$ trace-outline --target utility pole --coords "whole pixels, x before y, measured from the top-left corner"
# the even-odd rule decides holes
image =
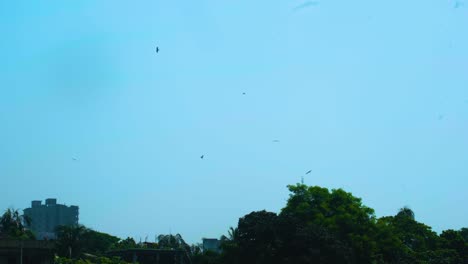
[[[23,240],[21,240],[21,243],[20,248],[21,246],[20,251],[20,264],[23,264],[23,248],[24,244],[23,246]]]

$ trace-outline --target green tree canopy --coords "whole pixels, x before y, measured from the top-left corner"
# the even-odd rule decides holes
[[[139,247],[134,239],[130,237],[126,237],[128,238],[119,241],[112,246],[112,249],[121,249],[119,250],[126,249],[132,249],[137,248]]]
[[[286,206],[281,212],[281,216],[288,215],[295,218],[301,226],[316,226],[322,228],[345,244],[350,246],[353,250],[354,260],[359,263],[370,263],[375,260],[378,249],[373,237],[376,221],[374,210],[363,205],[360,198],[355,197],[351,194],[341,189],[334,189],[330,192],[328,189],[316,186],[309,186],[301,184],[287,186],[291,193]]]
[[[190,252],[190,247],[184,240],[180,234],[172,235],[173,234],[166,235],[162,234],[157,237],[158,239],[158,247],[162,249],[182,249],[188,251],[186,252]]]
[[[117,237],[90,229],[87,229],[87,232],[83,233],[82,238],[83,243],[83,247],[82,251],[88,253],[96,255],[102,255],[106,253],[116,244],[121,240]]]
[[[276,263],[276,257],[278,249],[276,225],[278,220],[276,213],[268,212],[264,210],[263,211],[253,212],[239,219],[237,230],[238,234],[237,242],[239,246],[239,249],[242,254],[240,258],[241,263]]]
[[[415,215],[413,211],[408,207],[404,206],[406,207],[401,208],[397,214],[396,217],[399,218],[407,218],[413,220],[415,220]]]
[[[16,239],[35,239],[34,235],[31,231],[26,228],[26,226],[30,225],[31,220],[27,216],[21,215],[17,209],[8,208],[0,218],[0,235]]]
[[[58,226],[56,229],[56,233],[57,237],[56,242],[56,247],[58,255],[64,257],[75,258],[80,256],[84,249],[86,244],[84,239],[86,234],[91,230],[82,225],[71,225],[69,226]]]
[[[61,256],[72,258],[76,258],[80,256],[84,253],[101,256],[105,254],[110,250],[118,245],[120,240],[119,238],[111,235],[93,230],[81,225],[72,225],[70,226],[61,226],[57,227],[56,232],[57,235],[56,244],[57,253]],[[124,241],[128,243],[130,241]]]
[[[442,241],[441,242],[441,246],[443,249],[455,251],[459,258],[462,259],[466,260],[468,264],[468,243],[463,236],[463,229],[458,231],[452,230],[446,230],[441,233],[440,237]]]

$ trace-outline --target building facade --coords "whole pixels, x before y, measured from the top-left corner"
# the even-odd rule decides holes
[[[77,225],[78,223],[79,210],[78,206],[68,206],[61,204],[57,204],[57,199],[51,198],[46,200],[44,205],[41,200],[31,201],[31,208],[24,209],[24,215],[32,221],[28,227],[34,232],[37,238],[41,240],[46,239],[55,239],[55,230],[57,226],[64,225]]]
[[[203,250],[204,252],[208,251],[212,251],[217,253],[221,253],[221,242],[219,239],[213,238],[203,238],[202,241]]]
[[[16,240],[0,239],[0,264],[54,264],[54,243],[51,241],[43,241],[21,240]]]

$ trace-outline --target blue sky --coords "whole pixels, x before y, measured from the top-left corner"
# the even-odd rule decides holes
[[[284,206],[288,195],[286,185],[298,182],[307,170],[313,171],[304,178],[307,184],[344,189],[363,199],[365,204],[375,209],[377,216],[392,215],[405,205],[413,209],[418,219],[438,231],[466,226],[468,214],[462,205],[468,203],[468,3],[445,0],[349,1],[250,1],[90,1],[1,1],[0,6],[0,173],[2,180],[0,207],[26,208],[31,200],[57,197],[61,203],[80,205],[80,221],[87,226],[122,237],[131,236],[136,238],[165,233],[181,233],[188,242],[197,242],[203,237],[219,237],[242,216],[252,211],[265,209],[277,212]]]

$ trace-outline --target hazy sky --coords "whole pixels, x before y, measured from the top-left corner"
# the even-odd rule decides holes
[[[468,3],[446,0],[342,1],[246,0],[154,1],[0,1],[0,170],[1,180],[0,209],[29,207],[31,200],[57,197],[58,202],[80,206],[80,223],[121,237],[132,236],[136,238],[171,232],[181,234],[188,242],[197,242],[203,237],[218,237],[237,224],[238,218],[254,210],[280,211],[289,196],[286,185],[298,182],[307,170],[313,171],[304,178],[307,184],[344,189],[363,199],[363,203],[375,209],[377,216],[393,215],[405,204],[413,209],[417,219],[433,227],[436,231],[468,225],[468,180]]]

